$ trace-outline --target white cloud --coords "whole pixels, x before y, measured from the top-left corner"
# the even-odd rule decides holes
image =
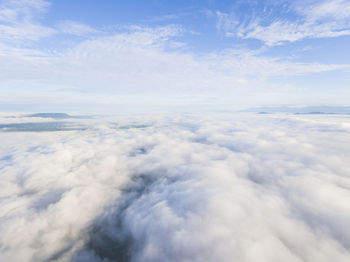
[[[142,94],[146,92],[161,93],[188,93],[200,91],[240,90],[245,91],[247,87],[262,88],[264,80],[276,77],[299,75],[336,70],[345,70],[350,67],[346,65],[327,65],[315,63],[298,63],[276,58],[265,57],[256,52],[245,50],[226,50],[219,52],[208,53],[201,56],[175,48],[178,37],[184,33],[184,28],[174,25],[152,28],[136,27],[130,27],[128,31],[81,41],[69,49],[58,52],[38,52],[34,50],[32,56],[29,49],[23,51],[16,49],[7,48],[0,63],[0,67],[3,75],[2,84],[17,86],[22,82],[39,90],[43,86],[47,92],[60,86],[60,90],[74,88],[81,91],[98,92],[111,95],[125,93],[129,94],[134,93]],[[14,96],[11,94],[4,100]],[[77,100],[81,95],[77,94]]]
[[[21,42],[26,41],[36,41],[44,37],[47,37],[52,35],[52,34],[56,32],[52,29],[47,27],[34,24],[22,24],[14,26],[0,25],[0,34],[2,38],[3,41],[17,41]]]
[[[350,5],[349,1],[343,0],[332,0],[330,1],[322,1],[315,4],[310,8],[303,8],[303,6],[299,7],[298,11],[306,16],[308,20],[313,21],[332,20],[341,23],[345,21],[348,22],[349,19]]]
[[[227,36],[234,36],[246,39],[251,38],[262,40],[265,44],[270,46],[283,44],[285,42],[294,42],[302,39],[311,38],[327,38],[350,35],[350,19],[348,14],[350,9],[350,3],[345,0],[333,0],[329,1],[304,2],[298,1],[292,4],[290,12],[286,6],[278,6],[278,8],[290,13],[293,12],[294,19],[270,17],[270,15],[265,13],[257,14],[253,14],[251,18],[247,21],[240,21],[235,13],[229,14],[217,12],[218,21],[217,24],[218,29],[223,30]],[[278,13],[278,10],[273,11]]]
[[[18,43],[24,43],[29,40],[30,41],[36,41],[43,37],[48,37],[55,33],[55,30],[51,28],[46,26],[40,25],[38,21],[41,16],[46,13],[49,6],[50,6],[49,2],[42,0],[5,0],[0,6],[0,37],[3,42]]]
[[[348,261],[350,257],[349,245],[350,241],[349,221],[350,182],[348,177],[350,152],[347,144],[350,132],[346,116],[262,116],[243,114],[239,115],[175,116],[133,116],[88,120],[89,130],[52,133],[2,133],[3,140],[0,149],[1,192],[0,227],[1,261],[44,261],[56,259],[60,261],[131,261],[281,261]],[[10,120],[6,117],[1,118],[1,124]]]
[[[0,21],[15,24],[21,22],[25,23],[27,22],[31,22],[34,20],[39,20],[37,19],[46,13],[50,5],[49,1],[43,0],[3,0],[0,9]]]
[[[66,20],[58,23],[58,27],[63,33],[68,34],[81,36],[85,35],[98,33],[99,31],[83,23],[75,21]]]

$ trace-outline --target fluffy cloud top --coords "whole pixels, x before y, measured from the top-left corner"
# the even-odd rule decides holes
[[[136,116],[102,119],[78,120],[90,127],[84,131],[9,133],[1,133],[0,162],[1,183],[0,202],[0,260],[9,261],[253,261],[350,261],[350,207],[349,152],[350,127],[347,116],[227,115],[193,116]],[[5,116],[0,122],[9,122]]]

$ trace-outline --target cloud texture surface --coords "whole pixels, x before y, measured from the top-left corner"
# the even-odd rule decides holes
[[[221,115],[206,116],[144,117],[84,120],[89,129],[57,132],[2,132],[0,151],[0,261],[231,261],[249,262],[254,261],[350,261],[350,170],[349,157],[350,125],[348,116],[239,115]],[[1,118],[2,124],[20,120]]]

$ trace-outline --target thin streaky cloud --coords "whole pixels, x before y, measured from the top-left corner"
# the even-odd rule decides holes
[[[280,45],[287,42],[293,42],[310,38],[332,38],[341,36],[350,35],[350,18],[349,14],[350,6],[350,2],[343,0],[333,0],[331,1],[324,1],[311,4],[301,4],[298,2],[290,7],[292,11],[287,8],[287,13],[294,12],[295,19],[277,18],[255,15],[252,10],[253,17],[247,22],[243,23],[238,19],[235,13],[227,13],[217,12],[218,21],[217,24],[218,29],[222,30],[228,37],[233,36],[245,39],[256,39],[260,40],[269,46]],[[283,9],[283,6],[278,7]]]
[[[57,27],[62,33],[67,34],[82,36],[91,34],[95,34],[100,33],[100,31],[95,29],[92,27],[86,24],[80,22],[68,20],[63,20],[65,21],[60,21],[57,25]]]

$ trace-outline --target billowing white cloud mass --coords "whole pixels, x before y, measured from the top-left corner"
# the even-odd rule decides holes
[[[86,129],[55,132],[10,132],[22,122],[55,122],[47,119],[1,117],[0,176],[0,261],[220,261],[261,262],[284,261],[350,261],[350,170],[349,157],[350,125],[348,116],[324,115],[288,115],[215,114],[204,116],[192,115],[142,116],[84,119],[65,119],[64,122],[77,122]]]

